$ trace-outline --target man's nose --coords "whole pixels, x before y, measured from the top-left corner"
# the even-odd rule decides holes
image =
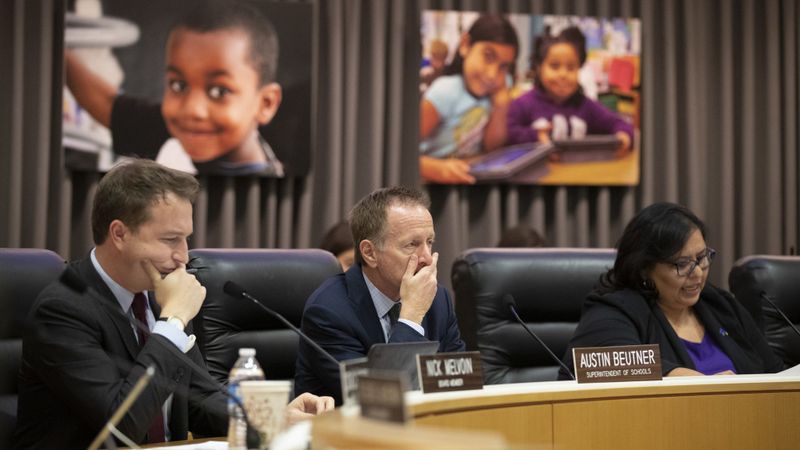
[[[189,259],[188,254],[188,242],[184,239],[173,252],[172,258],[176,262],[183,264],[187,264]]]
[[[431,244],[425,243],[419,247],[419,251],[417,252],[418,260],[418,265],[423,267],[428,266],[432,263],[432,253],[433,253]]]

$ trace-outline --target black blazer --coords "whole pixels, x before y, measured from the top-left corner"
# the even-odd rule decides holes
[[[365,357],[373,344],[385,342],[382,326],[364,278],[360,264],[355,264],[346,273],[337,275],[325,281],[310,297],[306,304],[302,320],[302,331],[339,361]],[[399,321],[390,331],[389,342],[439,341],[439,352],[464,351],[465,345],[461,338],[451,299],[446,290],[439,286],[432,304],[421,324],[425,331],[425,336],[421,336],[409,326]],[[300,342],[295,379],[295,395],[304,392],[333,396],[338,406],[342,402],[339,368],[302,341]]]
[[[626,289],[602,295],[591,293],[583,304],[580,322],[563,358],[566,365],[573,369],[572,347],[595,347],[644,344],[659,344],[662,361],[662,372],[664,376],[677,367],[696,369],[685,347],[657,305],[649,303],[638,292]],[[778,372],[783,369],[783,363],[775,355],[750,315],[730,293],[706,284],[694,309],[708,334],[730,359],[738,374]],[[562,368],[559,373],[559,379],[570,379]]]
[[[155,377],[118,425],[119,429],[133,441],[140,443],[145,441],[148,428],[163,403],[173,394],[169,427],[172,440],[186,439],[188,430],[201,435],[220,436],[226,434],[226,398],[210,381],[193,373],[191,368],[166,347],[175,345],[159,335],[152,335],[140,350],[128,317],[123,313],[116,299],[87,258],[71,264],[69,270],[75,270],[95,293],[79,294],[59,281],[45,287],[32,308],[24,338],[19,383],[18,421],[14,442],[15,448],[86,448],[149,365],[155,366]],[[205,368],[203,357],[196,346],[186,354],[192,361]]]

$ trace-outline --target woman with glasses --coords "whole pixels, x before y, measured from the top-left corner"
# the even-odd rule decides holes
[[[626,227],[617,245],[617,254],[614,267],[601,277],[599,286],[587,298],[583,305],[581,319],[563,359],[568,367],[572,367],[572,348],[646,344],[660,344],[663,376],[730,374],[776,372],[783,369],[783,363],[774,354],[750,315],[731,294],[706,283],[710,266],[716,253],[706,242],[705,224],[686,208],[673,203],[656,203],[641,210]],[[570,379],[562,369],[559,379]]]

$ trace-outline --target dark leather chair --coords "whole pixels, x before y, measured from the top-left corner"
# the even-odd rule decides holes
[[[452,272],[452,283],[455,293],[455,307],[462,335],[469,349],[481,351],[485,380],[487,384],[556,380],[558,365],[513,317],[503,302],[503,297],[509,293],[515,300],[517,313],[560,359],[563,355],[579,321],[583,301],[598,281],[600,276],[613,266],[615,255],[614,249],[525,248],[513,249],[484,248],[468,250],[455,260]]]
[[[298,338],[295,333],[249,300],[232,297],[222,291],[224,284],[230,280],[240,285],[251,295],[299,327],[305,302],[312,292],[326,279],[341,272],[341,267],[331,252],[315,249],[196,249],[190,251],[190,266],[199,270],[196,275],[207,290],[206,300],[194,323],[198,344],[206,357],[210,373],[221,382],[227,380],[229,372],[238,357],[238,348],[253,347],[267,379],[293,379],[298,345]]]
[[[16,424],[18,388],[18,374],[21,362],[22,340],[26,320],[30,307],[44,287],[58,279],[65,267],[64,258],[49,250],[37,249],[0,249],[0,314],[0,448],[11,448],[10,440]]]
[[[800,338],[773,307],[761,297],[766,294],[788,317],[794,325],[800,329],[800,256],[786,256],[754,255],[742,258],[736,261],[729,274],[729,286],[731,291],[750,313],[765,334],[770,345],[778,356],[789,366],[797,365],[800,361]]]

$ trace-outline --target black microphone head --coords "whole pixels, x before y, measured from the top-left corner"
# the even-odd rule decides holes
[[[764,301],[765,301],[771,305],[772,307],[777,309],[779,307],[775,304],[774,300],[766,291],[762,290],[761,292],[760,290],[759,296],[763,302]]]
[[[503,295],[502,300],[503,305],[507,308],[513,307],[516,308],[516,305],[514,297],[510,294],[507,293]]]
[[[68,266],[62,273],[60,277],[60,281],[68,287],[78,293],[85,293],[88,287],[84,281],[78,274],[74,268]]]
[[[759,296],[763,302],[764,301],[765,301],[775,308],[777,308],[777,307],[774,302],[773,299],[766,291],[762,290],[761,292],[760,290]]]
[[[244,288],[238,284],[230,280],[225,283],[223,287],[223,291],[229,295],[236,298],[240,298],[244,296],[245,292]]]

